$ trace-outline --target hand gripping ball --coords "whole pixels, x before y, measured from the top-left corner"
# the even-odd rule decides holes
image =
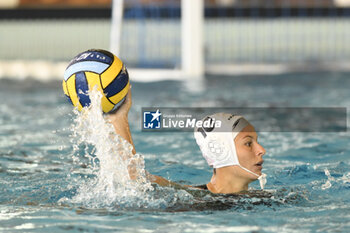
[[[92,49],[79,54],[71,60],[64,73],[63,88],[64,93],[68,98],[70,102],[80,110],[85,107],[90,105],[90,99],[87,92],[90,91],[95,87],[103,94],[101,101],[102,110],[105,114],[115,110],[122,104],[129,89],[129,78],[127,70],[125,66],[121,60],[110,52],[103,50]]]

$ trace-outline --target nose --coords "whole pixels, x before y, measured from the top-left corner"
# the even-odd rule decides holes
[[[261,156],[261,157],[265,155],[266,152],[263,146],[259,144],[257,144],[256,154],[257,156]]]

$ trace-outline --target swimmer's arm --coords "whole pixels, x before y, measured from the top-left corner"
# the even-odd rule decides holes
[[[160,176],[154,175],[151,174],[147,172],[147,178],[153,183],[155,183],[161,186],[170,186],[175,183],[168,180]]]
[[[176,189],[185,190],[189,193],[193,195],[195,195],[196,192],[202,192],[203,190],[208,191],[208,190],[211,191],[211,190],[198,187],[199,186],[185,185],[179,184],[168,180],[160,176],[153,175],[146,172],[147,176],[148,179],[152,182],[164,187],[165,186],[171,187]]]
[[[107,115],[108,118],[113,125],[116,133],[122,137],[130,143],[133,147],[132,154],[136,154],[135,146],[134,146],[130,130],[128,119],[128,114],[132,104],[131,94],[131,90],[130,88],[126,97],[125,101],[116,112]],[[172,182],[162,177],[154,175],[151,174],[146,171],[147,177],[150,181],[157,184],[161,186],[169,186],[178,187],[182,185],[180,185],[174,182]],[[131,178],[132,179],[136,179],[137,175],[132,165],[129,168],[129,174]]]
[[[148,179],[153,183],[155,183],[161,186],[169,186],[177,188],[180,188],[187,187],[180,184],[170,181],[160,176],[149,174],[151,173],[146,172],[147,176]]]
[[[135,146],[134,145],[131,134],[128,119],[128,115],[130,108],[132,104],[131,95],[131,89],[129,89],[128,93],[124,102],[116,112],[108,114],[107,116],[110,121],[113,125],[116,133],[122,137],[126,140],[131,144],[133,148],[132,153],[136,154]]]

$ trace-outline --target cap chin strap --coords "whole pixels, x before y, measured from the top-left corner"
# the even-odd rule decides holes
[[[263,190],[265,185],[267,181],[266,176],[266,174],[262,173],[263,174],[259,176],[259,175],[251,171],[244,167],[239,164],[238,165],[238,166],[249,173],[253,174],[253,175],[257,176],[260,184],[261,189]]]

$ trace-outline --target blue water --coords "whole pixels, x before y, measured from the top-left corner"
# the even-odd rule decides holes
[[[79,191],[84,187],[93,192],[92,182],[96,176],[96,168],[88,154],[93,154],[93,146],[79,145],[71,135],[76,116],[64,96],[59,82],[41,83],[34,80],[20,81],[0,80],[0,180],[0,232],[153,232],[350,232],[350,165],[349,133],[259,133],[259,140],[266,150],[264,172],[268,175],[267,192],[258,191],[258,182],[252,183],[250,192],[240,195],[212,195],[204,191],[197,191],[155,187],[143,196],[127,197],[104,198],[103,191],[97,194]],[[141,107],[160,106],[177,107],[347,107],[350,103],[350,81],[348,73],[298,73],[278,76],[208,77],[204,81],[185,82],[168,81],[152,83],[133,83],[133,105],[129,118],[137,152],[144,156],[146,169],[150,172],[184,184],[204,184],[211,178],[211,171],[203,159],[191,133],[145,133],[140,130]]]

